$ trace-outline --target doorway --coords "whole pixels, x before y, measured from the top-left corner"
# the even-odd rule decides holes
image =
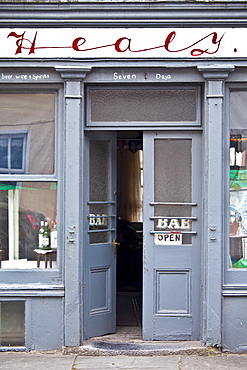
[[[119,327],[142,327],[142,274],[143,236],[143,217],[142,213],[143,209],[143,147],[142,132],[136,131],[122,131],[117,133],[117,244],[117,254],[116,287],[117,291],[116,298],[116,328],[118,332]]]

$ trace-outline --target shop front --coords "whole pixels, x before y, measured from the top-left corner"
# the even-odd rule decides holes
[[[165,3],[150,4],[149,10],[141,3],[125,3],[125,12],[111,4],[104,5],[90,3],[86,13],[85,3],[39,4],[39,13],[31,3],[22,7],[21,2],[10,10],[2,3],[5,27],[0,29],[0,271],[0,349],[34,350],[81,346],[85,339],[117,332],[121,326],[139,326],[143,340],[182,341],[199,341],[206,345],[219,347],[226,351],[247,352],[246,308],[247,302],[247,201],[245,195],[247,187],[247,166],[245,157],[247,134],[246,108],[247,98],[247,51],[242,41],[247,28],[235,26],[239,16],[220,11],[220,5],[207,4],[207,11],[195,4],[184,12],[184,22],[193,19],[191,12],[197,12],[205,22],[200,25],[198,20],[189,26],[180,27],[182,2],[176,2],[176,12]],[[107,19],[94,18],[94,10],[102,11]],[[174,13],[174,22],[169,27],[164,22]],[[228,29],[224,22],[231,16],[233,20]],[[245,17],[245,9],[237,4],[240,14]],[[156,27],[148,21],[151,16],[157,21]],[[66,27],[58,24],[60,19],[67,20]],[[220,16],[222,28],[214,27]],[[33,9],[33,18],[24,12]],[[206,21],[209,9],[212,20]]]

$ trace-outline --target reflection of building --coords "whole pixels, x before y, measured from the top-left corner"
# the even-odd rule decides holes
[[[17,173],[48,174],[54,172],[54,108],[54,94],[28,93],[19,93],[11,94],[11,100],[9,93],[2,91],[0,98],[1,120],[1,153],[12,150],[8,157],[11,162],[11,153],[16,154],[9,171],[6,165],[1,167],[1,172],[11,173],[12,172]],[[17,160],[18,157],[23,157],[22,166],[20,168],[20,161]],[[6,142],[7,139],[12,140],[12,144]],[[19,148],[15,148],[18,144]],[[22,144],[20,141],[22,138]]]
[[[125,297],[132,295],[138,309],[143,295],[142,336],[144,340],[199,340],[205,345],[212,345],[239,352],[247,352],[247,335],[244,324],[247,299],[246,236],[246,204],[247,75],[246,52],[244,43],[247,26],[245,4],[233,1],[216,3],[156,2],[106,2],[85,2],[39,3],[39,7],[30,3],[1,3],[0,56],[0,247],[2,259],[0,273],[0,345],[31,349],[47,349],[81,345],[85,338],[102,335],[116,330],[116,296],[123,306]],[[48,222],[50,229],[58,224],[58,244],[54,251],[38,250],[41,220]],[[123,321],[117,313],[117,324]]]

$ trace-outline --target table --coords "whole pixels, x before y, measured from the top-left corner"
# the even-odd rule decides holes
[[[52,268],[52,257],[56,257],[57,255],[57,250],[53,249],[46,250],[42,249],[36,249],[34,250],[37,254],[37,268],[41,267],[40,266],[41,257],[44,256],[45,258],[45,268],[47,268],[48,262],[49,261],[50,268]]]
[[[245,234],[240,234],[238,235],[230,235],[230,256],[235,257],[236,259],[236,261],[242,258],[246,259],[247,257],[247,235]]]
[[[4,252],[5,251],[0,249],[0,267],[1,269],[2,255]]]

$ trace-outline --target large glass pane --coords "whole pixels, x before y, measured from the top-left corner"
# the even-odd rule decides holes
[[[56,267],[56,254],[57,250],[56,237],[57,207],[57,196],[56,183],[52,182],[0,182],[0,251],[2,259],[1,268],[30,268],[43,267],[47,267],[47,259],[49,263],[49,267]],[[48,240],[48,246],[43,242]]]
[[[196,89],[186,90],[157,90],[117,89],[99,90],[101,89],[90,89],[91,113],[90,121],[93,122],[195,122],[197,119],[197,97],[198,93]]]
[[[50,174],[54,173],[54,142],[55,98],[54,94],[0,94],[0,152],[1,156],[0,165],[0,173],[19,173],[21,168],[23,173],[38,174]]]
[[[2,301],[0,304],[0,346],[5,347],[10,347],[25,346],[25,301]]]
[[[155,217],[155,231],[160,231],[165,233],[155,234],[155,244],[191,244],[191,235],[185,232],[192,232],[192,221],[190,218],[192,214],[191,207],[188,203],[191,203],[191,194],[192,190],[191,181],[192,162],[191,151],[191,139],[155,139],[154,156],[154,199],[156,203],[169,203],[167,204],[156,204],[154,213]]]
[[[247,91],[231,91],[230,96],[230,177],[230,227],[229,231],[230,235],[230,265],[234,268],[247,268],[247,121],[246,117],[247,107]]]
[[[111,228],[112,220],[110,216],[111,212],[111,205],[109,201],[110,197],[110,182],[111,178],[110,173],[110,142],[101,140],[91,140],[90,143],[90,198],[90,210],[89,219],[90,243],[104,243],[110,241],[110,232],[103,230],[107,230]]]

